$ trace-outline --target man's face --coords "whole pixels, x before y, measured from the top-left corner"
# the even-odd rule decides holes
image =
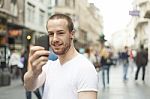
[[[64,19],[52,19],[48,21],[47,30],[48,30],[49,38],[49,42],[53,51],[54,51],[54,53],[58,55],[62,55],[66,53],[69,49],[71,45],[72,37],[73,39],[73,35],[72,31],[70,34],[68,27],[68,24],[66,20]]]

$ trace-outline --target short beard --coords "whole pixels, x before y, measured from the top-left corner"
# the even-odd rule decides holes
[[[63,48],[61,52],[56,52],[54,51],[56,50],[52,49],[55,54],[58,55],[63,55],[67,53],[71,46],[71,41],[69,41],[69,43],[64,46],[66,47]]]

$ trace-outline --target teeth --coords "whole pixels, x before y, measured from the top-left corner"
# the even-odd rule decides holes
[[[61,46],[57,44],[58,45],[53,45],[57,47],[57,46]]]
[[[58,47],[62,45],[60,44],[53,44],[54,47]]]

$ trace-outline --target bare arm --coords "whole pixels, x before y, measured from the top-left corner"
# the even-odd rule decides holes
[[[28,63],[28,70],[24,76],[24,86],[27,90],[32,91],[34,90],[43,84],[45,80],[45,75],[43,71],[42,73],[42,68],[45,63],[46,65],[46,63],[48,59],[49,52],[45,50],[44,49],[43,47],[35,46],[31,48],[30,51]]]
[[[43,85],[41,84],[43,84],[45,80],[45,75],[43,71],[38,77],[37,77],[32,74],[32,71],[30,71],[26,72],[26,74],[24,76],[24,87],[29,91],[33,91],[37,89],[39,87]]]
[[[84,92],[79,92],[79,97],[78,95],[79,98],[77,99],[97,99],[97,92],[95,91],[82,91]]]

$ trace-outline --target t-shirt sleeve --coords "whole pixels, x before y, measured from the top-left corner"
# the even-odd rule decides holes
[[[93,65],[91,64],[87,64],[87,66],[85,66],[82,68],[81,69],[79,73],[78,74],[77,87],[77,89],[78,87],[77,92],[86,91],[98,91],[98,76],[96,71]]]

